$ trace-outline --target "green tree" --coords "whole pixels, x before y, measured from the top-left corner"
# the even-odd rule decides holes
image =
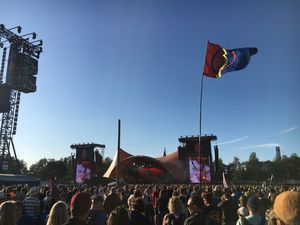
[[[72,158],[72,156],[67,156],[69,157],[66,157],[59,160],[63,161],[66,166],[67,170],[65,178],[66,181],[73,181],[74,179],[73,175],[74,173]]]
[[[53,179],[57,180],[61,180],[65,178],[67,173],[67,169],[66,164],[62,161],[49,161],[45,167],[42,172],[42,179],[53,180]]]
[[[227,169],[228,167],[228,178],[234,180],[232,181],[237,182],[242,176],[242,172],[240,159],[238,157],[234,157],[233,160],[233,162],[228,164]]]
[[[46,166],[49,161],[50,160],[45,158],[40,159],[37,163],[32,164],[29,169],[29,172],[34,176],[40,178],[42,177],[42,172],[43,170]],[[55,161],[54,160],[54,159],[50,159],[51,160]]]
[[[24,160],[22,160],[18,159],[18,163],[14,157],[11,157],[11,162],[10,160],[11,166],[9,168],[8,173],[15,173],[26,174],[28,173],[27,164]]]
[[[255,152],[252,152],[249,157],[249,161],[246,164],[245,178],[249,180],[255,180],[257,181],[261,179],[260,175],[260,171],[261,171],[259,159],[257,157]]]
[[[64,178],[67,174],[67,167],[63,160],[57,161],[56,161],[53,159],[49,159],[43,158],[36,163],[32,165],[31,164],[30,170],[31,174],[32,174],[37,177],[44,180],[56,179],[60,180]]]
[[[300,162],[300,157],[298,157],[296,153],[293,153],[288,159],[287,168],[288,178],[293,179],[300,179],[300,166],[299,168]]]

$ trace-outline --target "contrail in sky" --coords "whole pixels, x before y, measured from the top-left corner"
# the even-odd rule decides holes
[[[239,138],[228,141],[222,142],[217,144],[219,145],[223,145],[235,143],[248,139],[248,136],[244,136],[244,137]]]
[[[297,125],[296,127],[292,127],[288,129],[282,131],[276,134],[280,135],[288,133],[293,131],[298,128]]]
[[[277,143],[266,143],[268,144],[253,145],[243,147],[239,148],[236,148],[240,150],[248,149],[263,148],[275,148],[277,146],[281,146]]]

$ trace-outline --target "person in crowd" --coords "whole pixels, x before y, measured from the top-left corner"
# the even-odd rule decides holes
[[[125,207],[121,206],[118,206],[112,211],[108,218],[107,225],[132,225],[132,224],[129,217],[128,212]]]
[[[157,225],[161,225],[164,217],[166,213],[167,214],[169,212],[168,207],[169,195],[168,197],[167,190],[163,188],[162,188],[159,193],[159,197],[156,204],[157,212],[155,218],[155,224]]]
[[[134,200],[132,206],[133,209],[129,212],[129,215],[132,225],[141,225],[139,224],[147,225],[151,225],[150,219],[145,216],[145,205],[143,199],[140,197],[136,197],[138,198],[134,198]]]
[[[9,200],[2,203],[1,202],[0,209],[0,225],[16,225],[17,218],[16,217],[16,205],[15,201]]]
[[[266,225],[267,223],[265,217],[262,217],[261,214],[262,205],[259,199],[255,196],[248,199],[247,203],[247,207],[249,210],[249,215],[245,217],[243,216],[242,215],[236,223],[236,225],[249,225],[247,224],[256,225]]]
[[[266,217],[267,212],[266,214],[266,212],[270,209],[268,208],[271,208],[272,204],[271,202],[264,193],[260,191],[256,195],[259,200],[260,200],[261,206],[260,214],[262,217]]]
[[[22,201],[16,201],[16,213],[17,225],[34,225],[35,223],[34,219],[29,216],[25,214],[24,213],[24,205]]]
[[[39,195],[39,188],[35,186],[34,186],[30,188],[31,189],[27,192],[27,196],[24,200],[24,204],[25,214],[29,216],[38,223],[38,222],[40,215],[40,201],[38,197]]]
[[[18,201],[23,201],[24,200],[26,196],[24,192],[22,190],[21,186],[18,186],[16,189],[16,193],[15,200]]]
[[[136,198],[141,197],[142,197],[142,195],[141,191],[137,188],[135,188],[133,192],[129,197],[127,200],[128,207],[129,211],[133,210],[133,202],[134,202]]]
[[[7,200],[15,200],[15,195],[16,197],[15,191],[13,187],[14,186],[9,186],[5,188],[5,193],[7,197]]]
[[[186,214],[184,206],[179,196],[174,196],[170,198],[168,204],[169,213],[165,215],[163,221],[163,225],[183,225],[186,218]]]
[[[65,225],[85,225],[88,217],[91,206],[91,198],[89,193],[87,192],[78,192],[73,195],[73,196],[70,203],[71,211],[71,217],[70,217]]]
[[[103,203],[104,199],[103,196],[95,195],[93,196],[92,197],[92,204],[87,224],[90,225],[106,225],[107,219],[107,215],[104,211],[103,207]]]
[[[186,189],[182,187],[180,189],[180,195],[179,196],[184,206],[186,207],[188,199],[187,195],[186,194]]]
[[[239,206],[240,206],[238,210],[237,211],[238,216],[241,217],[243,217],[241,216],[245,217],[249,215],[249,211],[247,207],[247,203],[248,199],[245,195],[241,195],[243,196],[240,196],[239,201]]]
[[[218,205],[218,206],[221,210],[222,216],[222,220],[221,224],[224,225],[235,225],[237,220],[238,220],[238,216],[236,212],[237,212],[238,207],[236,203],[234,203],[231,199],[231,194],[228,192],[222,195],[221,200],[221,201]]]
[[[278,195],[275,199],[275,200],[272,211],[270,212],[268,221],[268,225],[300,225],[300,192],[298,191],[285,191]]]
[[[120,205],[121,205],[121,201],[118,195],[117,196],[117,191],[115,187],[112,187],[109,194],[106,197],[103,204],[104,211],[105,211],[108,216],[112,211],[115,208]]]
[[[210,224],[214,224],[219,225],[221,224],[222,214],[220,208],[216,207],[213,203],[213,196],[211,192],[203,192],[201,195],[201,197],[203,201],[204,206],[203,209],[204,215],[206,215],[208,220],[210,221]]]
[[[46,209],[48,207],[51,197],[51,191],[49,190],[47,190],[45,194],[46,195],[43,199],[42,201],[43,207],[44,208]]]
[[[184,225],[205,225],[205,217],[202,211],[202,206],[203,208],[202,202],[200,198],[196,196],[191,196],[188,201],[187,207],[190,214],[190,215],[191,216],[186,219],[185,220]]]
[[[158,186],[157,185],[153,187],[151,194],[152,199],[152,203],[154,210],[154,214],[156,215],[158,210],[157,209],[157,201],[159,197],[160,190]]]
[[[66,223],[69,218],[68,211],[68,205],[63,201],[58,201],[53,205],[51,209],[48,217],[47,224],[45,225],[61,225],[65,223]]]
[[[154,211],[152,202],[151,189],[148,187],[144,190],[143,195],[143,200],[145,204],[145,215],[151,222],[152,224],[154,221]]]
[[[1,191],[0,192],[0,204],[7,200],[7,198],[3,190]]]

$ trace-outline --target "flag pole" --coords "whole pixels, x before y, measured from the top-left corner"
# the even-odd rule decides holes
[[[121,131],[121,121],[119,118],[118,123],[118,139],[117,154],[117,166],[116,170],[117,168],[116,173],[116,183],[117,187],[119,184],[119,180],[120,176],[119,171],[120,155],[119,156],[120,148],[120,137],[121,133],[120,135]]]
[[[202,74],[201,82],[200,99],[200,104],[199,121],[199,174],[200,178],[199,176],[200,188],[201,186],[201,174],[202,176],[201,171],[201,140],[202,124],[202,107],[203,91],[203,86],[204,78],[202,77],[204,77]]]
[[[202,104],[203,94],[203,90],[204,76],[202,72],[201,84],[200,95],[200,102],[199,119],[199,177],[200,175],[199,180],[200,186],[201,188],[201,140],[202,124]],[[204,58],[204,65],[205,67],[205,62],[207,50],[207,47],[206,48]],[[208,45],[209,41],[207,41],[207,45]]]

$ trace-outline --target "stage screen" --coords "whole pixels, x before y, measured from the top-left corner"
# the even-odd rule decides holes
[[[91,176],[91,166],[89,161],[77,161],[76,168],[76,183],[82,183],[88,180],[90,180]]]
[[[189,179],[190,183],[200,183],[200,174],[201,176],[201,183],[210,183],[211,181],[211,173],[208,159],[206,158],[201,157],[201,164],[200,162],[200,158],[199,156],[197,157],[189,157],[188,163],[189,167]],[[200,172],[200,166],[201,168],[201,175]]]

